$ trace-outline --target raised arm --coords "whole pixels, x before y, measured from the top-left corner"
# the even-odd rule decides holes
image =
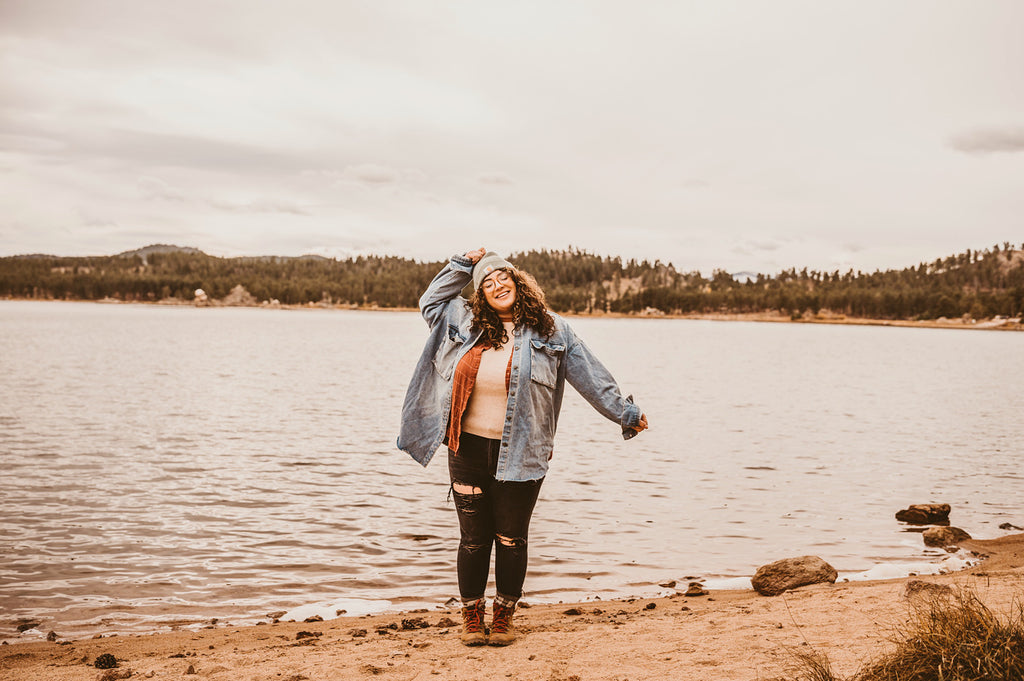
[[[634,403],[631,395],[624,398],[616,381],[607,369],[581,340],[573,334],[566,352],[566,379],[592,407],[608,419],[621,425],[623,439],[630,439],[648,427],[647,419],[638,406]]]
[[[481,248],[468,252],[463,255],[453,255],[448,263],[434,278],[419,300],[419,307],[424,318],[432,329],[443,318],[447,305],[458,296],[461,291],[470,280],[473,266],[484,254],[485,250]]]

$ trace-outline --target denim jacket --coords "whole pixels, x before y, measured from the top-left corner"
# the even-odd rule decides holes
[[[560,316],[550,313],[554,321],[554,333],[548,338],[541,337],[532,328],[521,326],[514,331],[508,401],[495,478],[502,481],[526,481],[545,477],[567,380],[600,414],[621,425],[624,440],[633,437],[642,413],[630,396],[623,398],[614,378]],[[472,313],[467,301],[458,294],[471,281],[472,261],[457,254],[435,277],[419,301],[420,309],[431,330],[406,394],[397,446],[425,467],[443,442],[451,408],[454,367],[462,356],[478,342],[481,333],[471,331]]]

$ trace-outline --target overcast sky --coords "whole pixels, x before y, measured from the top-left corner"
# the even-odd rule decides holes
[[[1024,2],[930,0],[587,2],[259,0],[0,0],[0,254],[107,255],[157,242],[193,246],[218,256],[383,253],[434,261],[481,245],[501,252],[574,246],[601,254],[671,261],[680,269],[776,272],[791,266],[828,270],[898,268],[973,248],[1024,240]]]

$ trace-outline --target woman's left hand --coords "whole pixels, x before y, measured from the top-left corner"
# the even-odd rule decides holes
[[[644,430],[648,429],[649,425],[645,414],[641,414],[640,419],[638,424],[631,428],[638,434]]]

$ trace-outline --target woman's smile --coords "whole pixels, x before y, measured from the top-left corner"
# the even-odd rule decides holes
[[[487,302],[490,307],[500,314],[509,312],[516,301],[516,283],[506,270],[497,270],[485,277],[481,287]]]

